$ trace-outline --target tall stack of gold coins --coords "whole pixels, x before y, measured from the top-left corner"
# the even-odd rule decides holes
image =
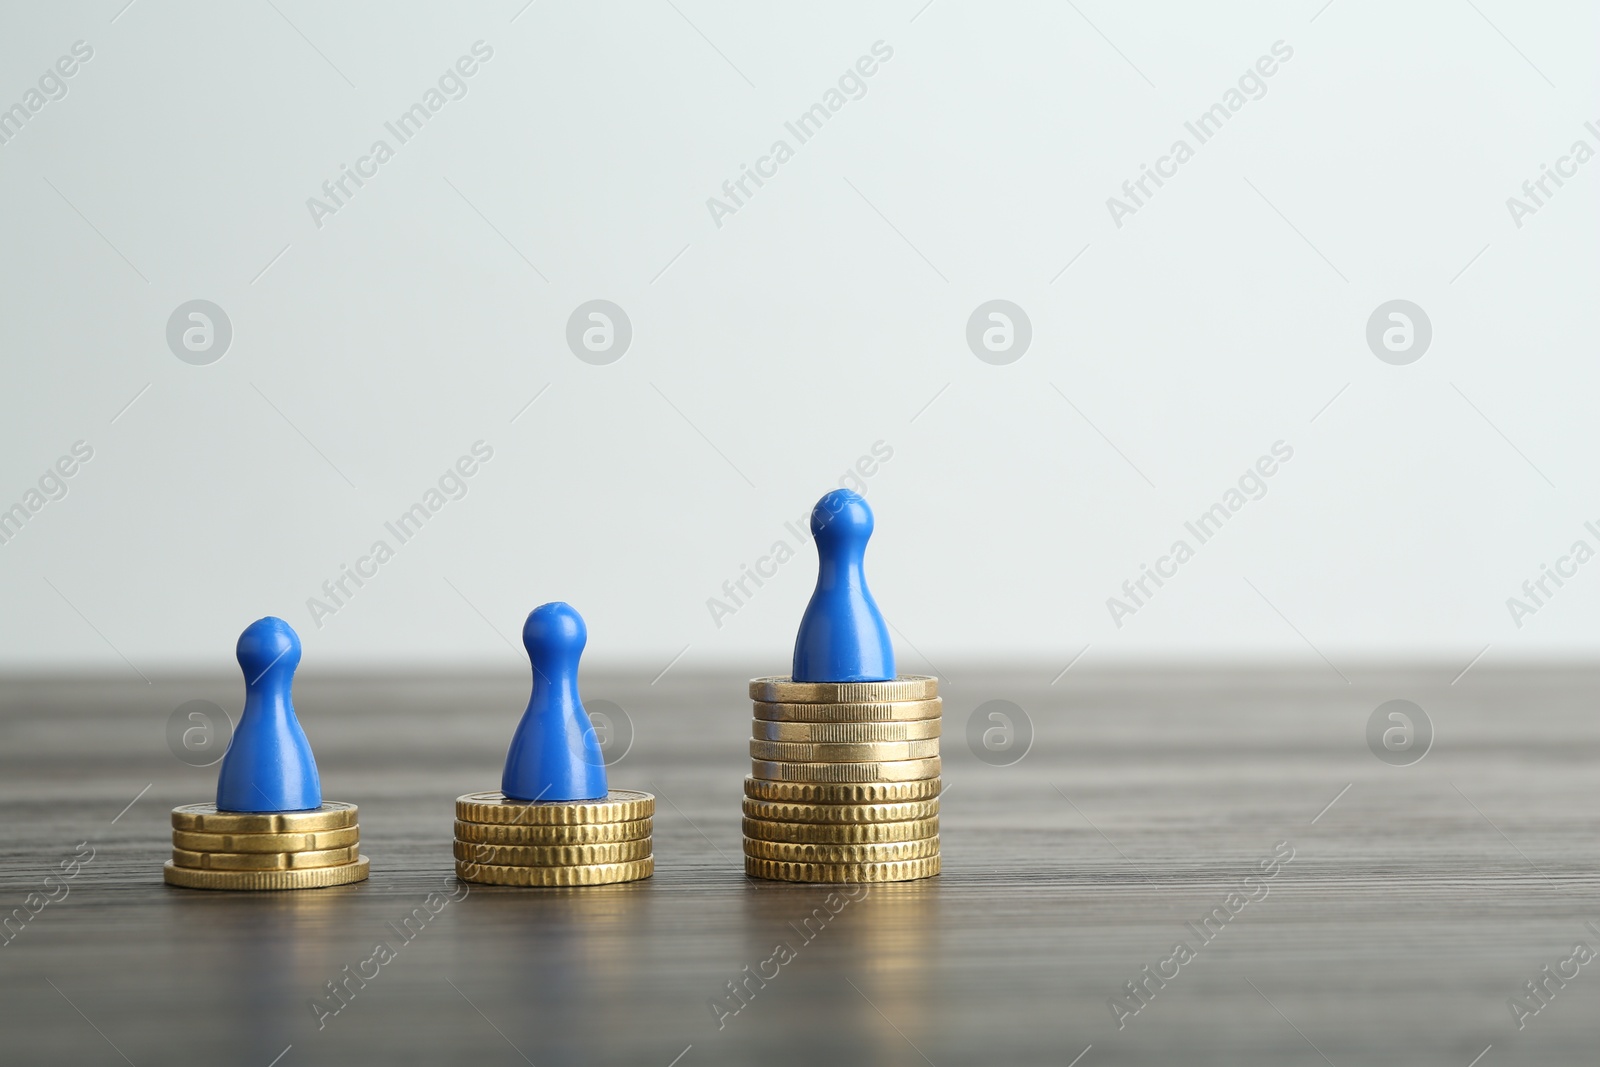
[[[589,886],[629,882],[653,875],[652,825],[656,799],[649,793],[627,790],[611,790],[604,799],[555,802],[526,802],[509,799],[499,792],[472,793],[456,799],[455,851],[457,877],[466,882],[494,885],[528,887]]]
[[[811,683],[773,677],[753,679],[748,688],[753,701],[752,774],[745,782],[743,833],[746,874],[753,877],[796,882],[889,882],[924,878],[939,874],[938,797],[941,789],[939,747],[941,703],[933,676],[905,676],[884,682]]]
[[[165,882],[187,888],[234,890],[273,890],[319,888],[363,881],[369,876],[369,860],[360,854],[357,805],[328,801],[316,809],[275,813],[219,812],[213,804],[191,804],[172,809],[173,843],[172,858],[163,865]]]

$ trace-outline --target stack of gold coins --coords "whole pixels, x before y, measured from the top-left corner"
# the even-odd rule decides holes
[[[163,865],[166,883],[187,888],[235,890],[270,890],[319,888],[363,881],[369,876],[369,860],[359,852],[358,807],[349,803],[328,802],[315,809],[274,813],[219,812],[213,804],[191,804],[172,809],[173,857]]]
[[[604,799],[551,802],[526,802],[509,799],[499,792],[474,793],[457,798],[454,849],[457,877],[467,882],[518,887],[590,886],[635,881],[653,875],[652,825],[656,799],[650,793],[612,789]]]
[[[754,877],[797,882],[887,882],[926,878],[939,873],[938,796],[941,789],[939,747],[941,703],[933,676],[904,676],[885,682],[811,683],[771,677],[751,680],[749,690],[753,701],[752,776],[745,780],[743,831],[746,874]]]

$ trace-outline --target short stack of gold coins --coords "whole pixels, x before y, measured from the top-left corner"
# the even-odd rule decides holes
[[[312,810],[270,813],[219,812],[213,804],[188,804],[172,809],[173,843],[172,858],[163,865],[165,882],[187,888],[231,890],[275,890],[320,888],[362,881],[369,877],[369,860],[360,854],[358,808],[351,803],[327,802]]]
[[[888,882],[927,878],[940,872],[938,797],[941,789],[939,747],[941,705],[935,677],[904,676],[881,682],[813,683],[773,677],[753,679],[748,687],[753,703],[752,774],[745,782],[743,831],[746,875],[793,882]]]
[[[471,883],[525,887],[596,886],[649,878],[653,873],[652,825],[656,799],[650,793],[628,790],[610,790],[606,797],[592,800],[527,802],[510,799],[499,792],[470,793],[457,799],[454,848],[457,878]]]

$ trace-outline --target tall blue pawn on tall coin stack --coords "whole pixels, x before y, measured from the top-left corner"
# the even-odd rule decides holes
[[[291,697],[294,673],[301,659],[301,642],[292,627],[282,619],[267,616],[249,625],[237,640],[236,655],[247,685],[244,710],[219,770],[216,807],[219,812],[274,813],[318,808],[322,803],[319,774],[309,743],[297,719]]]
[[[587,642],[587,628],[580,614],[567,603],[555,602],[540,606],[529,613],[523,629],[523,641],[532,665],[533,679],[531,697],[510,744],[502,779],[502,793],[510,799],[527,802],[572,801],[606,798],[608,791],[606,770],[596,734],[579,697],[577,678],[579,660]]]
[[[874,528],[874,515],[861,495],[841,488],[825,495],[813,509],[809,525],[818,551],[819,568],[817,584],[800,623],[793,656],[792,680],[799,682],[841,682],[886,681],[896,678],[894,652],[886,622],[867,586],[863,566],[864,551]]]

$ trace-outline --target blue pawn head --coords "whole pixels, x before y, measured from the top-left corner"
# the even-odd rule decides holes
[[[216,806],[221,811],[246,812],[280,812],[318,808],[322,802],[319,776],[310,745],[296,717],[291,698],[292,678],[301,658],[301,642],[293,629],[282,619],[268,616],[249,625],[240,637],[235,652],[247,685],[244,710],[219,770]]]
[[[818,551],[819,567],[817,585],[800,623],[794,651],[792,680],[813,682],[891,681],[896,675],[893,648],[886,623],[867,586],[863,566],[864,551],[874,528],[873,513],[861,495],[841,488],[824,496],[813,509],[809,525]]]
[[[608,788],[604,761],[595,732],[579,697],[577,679],[579,660],[587,642],[587,628],[581,616],[569,604],[558,602],[541,605],[529,614],[523,628],[523,642],[532,664],[533,682],[530,700],[513,736],[502,777],[502,792],[510,799],[525,801],[569,801],[605,798]]]

